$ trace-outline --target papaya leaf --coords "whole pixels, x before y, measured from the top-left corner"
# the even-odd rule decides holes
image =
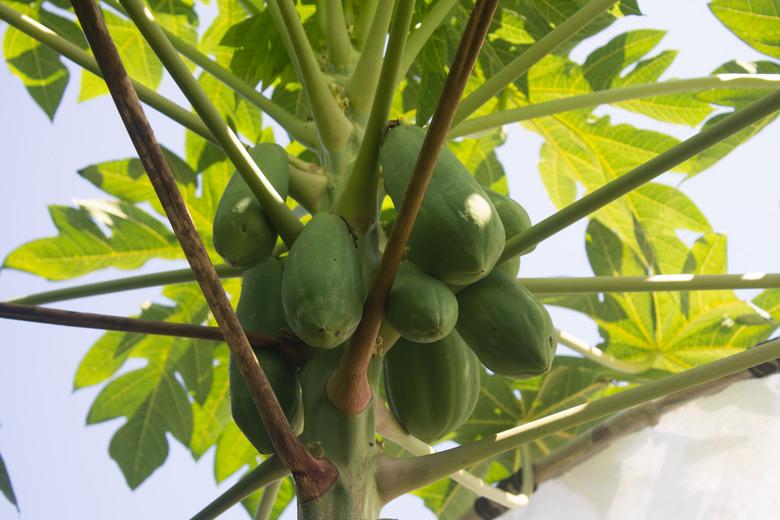
[[[60,280],[72,278],[105,268],[136,269],[152,258],[175,259],[183,258],[183,254],[173,234],[166,225],[142,210],[128,203],[102,200],[77,201],[78,207],[50,206],[49,211],[58,233],[56,237],[37,239],[22,245],[10,253],[4,261],[4,267],[25,271],[52,280]],[[105,227],[111,234],[106,234],[100,226]]]
[[[661,371],[678,372],[743,350],[767,338],[777,327],[779,323],[763,305],[770,307],[774,312],[774,301],[767,296],[762,297],[768,301],[750,304],[738,298],[733,291],[707,291],[684,294],[671,292],[649,293],[606,293],[601,301],[592,296],[542,298],[545,303],[562,306],[584,313],[596,321],[603,341],[602,348],[619,359],[638,363],[651,362],[654,368]],[[613,231],[593,219],[588,226],[586,249],[595,274],[609,276],[648,274],[648,266],[640,255],[628,248]],[[686,272],[694,274],[716,274],[726,272],[726,240],[724,236],[707,231],[688,249],[682,269],[673,272]],[[674,263],[678,263],[679,251],[659,248],[655,250],[660,265],[668,264],[667,256],[674,255]]]
[[[291,503],[295,496],[294,486],[290,477],[283,480],[276,497],[269,519],[274,520],[278,519],[279,517]],[[268,488],[254,493],[242,501],[242,505],[250,516],[254,517],[261,499]]]
[[[1,454],[0,457],[0,490],[9,502],[16,507],[18,513],[20,511],[17,499],[15,495],[9,473]]]
[[[283,72],[287,68],[291,66],[287,53],[278,51],[284,48],[280,36],[271,18],[269,11],[265,9],[259,14],[252,16],[233,25],[228,29],[220,41],[220,45],[235,49],[231,57],[230,66],[231,71],[252,85],[260,84],[261,90],[270,86]]]
[[[228,357],[225,345],[220,345],[216,350],[215,358],[219,362],[211,369],[212,379],[208,394],[202,402],[196,401],[193,405],[193,432],[190,444],[190,449],[194,457],[198,460],[210,447],[215,444],[226,427],[231,421],[228,371],[226,367]]]
[[[465,139],[450,144],[449,146],[456,156],[476,178],[481,185],[503,194],[508,194],[508,184],[503,166],[498,159],[495,150],[504,144],[506,137],[502,129],[497,130],[473,139]]]
[[[155,16],[157,22],[172,33],[189,43],[194,45],[197,41],[197,35],[198,19],[193,0],[150,0],[148,4]]]
[[[46,114],[52,121],[62,99],[69,80],[69,72],[57,53],[34,39],[15,28],[8,26],[3,41],[3,53],[11,72],[21,80],[31,97]],[[72,22],[40,9],[36,9],[31,5],[14,2],[14,8],[32,18],[41,21],[42,15],[46,17],[45,23],[53,23],[59,26],[73,26]]]
[[[250,471],[258,464],[259,458],[259,454],[235,424],[232,420],[225,427],[216,444],[216,450],[214,466],[215,478],[217,482],[221,482],[246,466]]]
[[[598,48],[589,54],[582,67],[584,75],[594,90],[601,90],[610,87],[620,76],[623,71],[637,62],[655,48],[665,34],[664,31],[645,29],[628,32],[618,35],[603,46]]]
[[[716,163],[762,130],[779,116],[775,113],[722,140],[685,162],[679,169],[687,174],[688,179],[702,172]],[[737,109],[741,108],[769,93],[772,89],[725,89],[698,93],[698,98],[714,104]],[[717,69],[712,74],[726,74],[730,73],[747,74],[775,74],[780,72],[780,64],[767,61],[762,61],[754,63],[730,61]],[[714,115],[706,121],[703,127],[705,129],[721,120],[729,114],[720,112]]]
[[[129,75],[143,84],[153,89],[158,87],[162,78],[162,65],[139,31],[132,22],[107,10],[103,12],[105,22],[115,43],[121,58]],[[81,85],[79,95],[79,101],[85,101],[108,93],[108,89],[103,79],[96,76],[90,72],[83,70],[81,78]]]
[[[237,0],[217,0],[216,4],[218,12],[204,33],[201,39],[200,46],[201,51],[213,55],[218,63],[225,67],[229,67],[234,52],[233,48],[221,44],[224,37],[231,27],[250,16],[249,11],[243,6],[241,1]]]
[[[708,4],[711,10],[721,23],[743,41],[758,51],[775,58],[780,58],[780,3],[776,0],[753,1],[749,0],[713,0]]]
[[[122,201],[134,204],[149,203],[161,217],[165,218],[165,213],[150,181],[139,159],[135,157],[90,165],[78,171],[79,175],[106,193],[116,197]],[[218,172],[213,176],[204,172],[202,176],[203,190],[198,190],[198,179],[194,169],[185,161],[169,150],[163,149],[165,157],[187,205],[194,224],[207,246],[211,248],[212,223],[219,197],[225,185],[224,175]]]

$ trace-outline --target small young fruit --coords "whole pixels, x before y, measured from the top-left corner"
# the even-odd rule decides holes
[[[444,145],[437,161],[424,199],[408,242],[408,258],[424,271],[448,283],[455,285],[467,285],[486,276],[493,268],[502,253],[505,242],[504,229],[493,204],[480,185],[451,151]],[[380,163],[383,170],[385,187],[396,207],[400,207],[426,133],[422,128],[402,125],[390,128],[380,149]]]
[[[484,279],[458,293],[459,317],[456,329],[485,366],[497,374],[518,378],[531,377],[548,371],[554,357],[556,346],[552,322],[544,306],[520,283],[498,269]]]
[[[529,216],[525,209],[517,202],[509,197],[489,189],[485,190],[493,203],[497,211],[504,228],[507,241],[530,228],[532,224]],[[498,264],[499,268],[513,278],[518,275],[520,264],[520,255],[509,260]],[[524,252],[524,254],[531,252],[536,246]]]
[[[280,294],[283,269],[281,261],[275,258],[270,258],[244,273],[240,298],[237,310],[237,315],[243,327],[252,332],[269,335],[279,335],[287,328],[282,309]],[[303,413],[301,388],[297,373],[297,367],[278,353],[265,349],[255,349],[255,354],[278,399],[281,406],[291,424],[300,431],[302,427]],[[268,454],[274,451],[266,430],[247,387],[239,370],[231,355],[229,367],[231,410],[233,418],[239,428],[260,453]]]
[[[364,293],[360,259],[356,236],[346,222],[338,216],[326,213],[319,213],[307,224],[290,249],[282,280],[282,300],[285,316],[291,328],[303,341],[312,346],[326,348],[333,348],[344,342],[354,332],[361,318]]]
[[[434,442],[463,424],[473,412],[479,397],[481,367],[479,361],[454,329],[447,337],[429,344],[418,344],[402,338],[393,347],[384,358],[384,371],[385,391],[389,406],[393,414],[409,433],[428,443]]]
[[[457,299],[450,289],[441,281],[426,274],[409,261],[403,261],[400,266],[388,298],[384,316],[393,328],[403,337],[419,343],[429,343],[443,338],[450,334],[457,322],[458,310]]]
[[[216,212],[213,225],[213,241],[216,251],[231,265],[247,268],[270,256],[277,239],[277,233],[261,205],[244,180],[238,172],[234,172],[223,193]],[[252,148],[249,153],[281,197],[286,198],[289,190],[289,167],[286,151],[280,146],[273,143],[261,143]]]

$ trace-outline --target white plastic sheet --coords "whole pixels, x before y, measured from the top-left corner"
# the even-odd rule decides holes
[[[570,471],[565,476],[542,484],[526,509],[506,514],[504,518],[517,520],[554,519],[601,520],[704,520],[771,519],[780,518],[780,375],[739,383],[718,394],[690,403],[663,416],[659,424],[621,439],[604,451]]]

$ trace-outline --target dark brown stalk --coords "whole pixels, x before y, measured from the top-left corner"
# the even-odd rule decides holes
[[[116,316],[72,311],[11,303],[0,303],[0,318],[73,327],[179,337],[219,341],[224,341],[224,336],[218,327],[213,327]],[[298,366],[303,366],[308,358],[310,348],[296,338],[288,338],[281,336],[268,336],[244,331],[253,348],[273,350],[280,353]]]
[[[646,428],[655,426],[663,415],[693,400],[715,394],[739,382],[763,377],[780,372],[780,360],[775,360],[689,390],[662,398],[620,413],[589,430],[534,463],[534,487],[564,474],[579,464],[591,458],[607,448],[618,439]],[[465,514],[460,520],[487,520],[499,517],[506,512],[507,508],[481,496],[475,500],[473,510]],[[523,480],[523,469],[499,482],[496,486],[511,493],[520,493]]]
[[[479,0],[471,13],[422,146],[409,184],[371,289],[364,305],[361,321],[352,339],[343,361],[328,383],[328,394],[334,405],[347,414],[358,414],[368,406],[372,397],[367,377],[367,370],[372,357],[388,294],[391,288],[408,239],[425,195],[439,153],[448,133],[465,86],[471,73],[497,7],[498,0]]]
[[[203,244],[193,224],[183,199],[141,106],[95,0],[72,0],[72,4],[102,72],[110,92],[141,161],[145,168],[210,308],[220,328],[258,409],[275,451],[294,476],[300,501],[304,502],[321,496],[332,484],[337,477],[337,471],[330,461],[315,459],[296,436],[285,416],[268,380],[262,370],[231,306]]]

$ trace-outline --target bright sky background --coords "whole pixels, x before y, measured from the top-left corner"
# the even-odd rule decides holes
[[[181,518],[192,514],[227,487],[215,485],[212,473],[213,450],[196,463],[182,446],[171,439],[168,461],[133,493],[129,490],[115,462],[108,457],[108,443],[122,420],[85,427],[85,418],[99,386],[72,393],[73,375],[81,358],[100,332],[0,320],[0,450],[9,469],[24,518]],[[128,157],[134,153],[108,96],[77,105],[79,71],[71,67],[71,83],[52,125],[5,66],[0,66],[0,151],[3,157],[5,189],[0,195],[0,257],[29,240],[55,233],[45,208],[50,204],[70,204],[73,199],[103,198],[103,194],[75,174],[78,169],[102,161]],[[776,271],[780,261],[780,246],[766,231],[777,227],[780,186],[775,148],[780,141],[780,126],[776,122],[715,167],[682,186],[699,206],[716,230],[729,235],[729,272]],[[721,26],[708,10],[704,1],[655,0],[639,2],[648,16],[620,21],[598,38],[580,45],[574,55],[578,60],[616,34],[635,28],[655,28],[669,31],[660,48],[681,50],[667,77],[701,77],[729,59],[753,60],[761,57]],[[515,126],[509,130],[509,142],[499,153],[508,171],[512,195],[525,205],[535,222],[554,211],[536,172],[540,138]],[[592,275],[584,253],[584,222],[541,244],[533,254],[523,258],[522,276]],[[148,289],[57,304],[61,308],[125,315],[136,313],[144,300],[159,299],[159,289]],[[0,300],[70,284],[52,284],[22,273],[4,270],[0,278]],[[160,141],[177,152],[183,150],[183,133],[177,125],[149,109],[150,119]],[[557,325],[590,341],[596,340],[595,326],[587,319],[555,308],[552,313]],[[405,498],[384,509],[383,517],[424,519],[433,517],[413,498]],[[661,124],[639,116],[604,110],[638,126],[665,130],[681,137],[692,134],[690,129]],[[124,276],[128,273],[110,269],[77,279],[78,284]],[[0,498],[0,519],[19,517],[13,508]],[[171,268],[171,262],[151,261],[144,268],[145,273]],[[226,519],[247,519],[244,512],[236,508],[224,515]],[[165,81],[162,93],[180,99],[169,79]],[[678,176],[666,176],[670,182],[679,182]]]

